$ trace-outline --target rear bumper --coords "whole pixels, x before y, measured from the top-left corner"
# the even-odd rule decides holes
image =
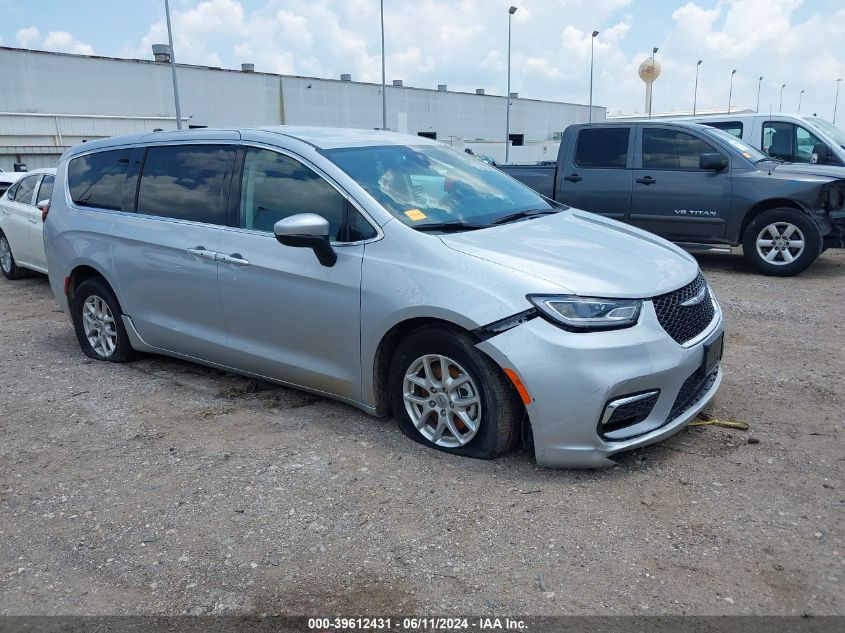
[[[552,467],[597,468],[613,466],[613,455],[660,441],[682,430],[714,397],[721,383],[722,373],[720,366],[709,376],[692,377],[702,368],[705,346],[717,340],[723,332],[723,317],[717,303],[715,316],[695,344],[685,347],[672,340],[659,324],[652,303],[646,301],[638,325],[628,329],[584,334],[567,332],[538,317],[477,345],[503,367],[514,369],[533,398],[526,408],[531,421],[537,465]],[[597,427],[607,402],[627,395],[656,389],[661,393],[647,418],[628,428],[611,434],[614,439],[601,436]]]

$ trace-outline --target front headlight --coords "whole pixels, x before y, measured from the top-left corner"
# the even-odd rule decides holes
[[[589,298],[572,295],[527,295],[527,299],[535,306],[546,319],[567,330],[581,332],[588,331],[618,329],[632,326],[637,322],[642,306],[642,300]]]

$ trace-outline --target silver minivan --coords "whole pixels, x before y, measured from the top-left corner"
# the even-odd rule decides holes
[[[498,170],[434,141],[390,132],[284,126],[253,129],[162,132],[90,142],[67,151],[59,164],[52,206],[44,230],[50,281],[58,302],[68,310],[83,352],[95,359],[125,363],[142,351],[173,356],[342,400],[378,416],[392,412],[404,434],[430,447],[467,456],[490,459],[507,451],[530,431],[538,464],[549,466],[603,467],[614,454],[661,440],[681,430],[713,397],[721,381],[723,322],[719,305],[691,255],[645,231],[549,201]]]

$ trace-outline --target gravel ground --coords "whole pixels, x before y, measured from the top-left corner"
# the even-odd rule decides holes
[[[829,251],[804,275],[786,280],[756,276],[735,256],[701,256],[701,265],[717,291],[728,319],[724,382],[709,415],[748,421],[750,433],[716,427],[689,428],[664,443],[621,456],[617,467],[602,471],[539,470],[526,450],[490,462],[462,459],[426,449],[402,436],[391,419],[374,419],[346,405],[160,357],[147,357],[128,366],[94,362],[82,356],[66,316],[57,310],[45,277],[0,283],[0,361],[4,370],[0,401],[0,614],[206,614],[210,613],[363,614],[841,614],[845,613],[843,519],[845,500],[843,308],[845,304],[845,251]]]

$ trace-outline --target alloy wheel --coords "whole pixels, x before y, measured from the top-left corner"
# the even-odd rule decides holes
[[[427,440],[441,447],[454,448],[463,446],[470,442],[479,430],[482,412],[480,392],[475,382],[464,368],[452,359],[442,355],[425,355],[414,361],[406,372],[403,383],[403,396],[406,410],[414,426]]]
[[[783,265],[790,264],[801,256],[805,247],[804,235],[797,226],[789,222],[774,222],[763,228],[757,236],[756,245],[758,255],[765,261],[774,265]]]
[[[82,307],[83,329],[88,342],[96,353],[103,358],[107,358],[113,354],[116,348],[118,336],[114,317],[107,303],[100,296],[92,295],[87,298]]]

